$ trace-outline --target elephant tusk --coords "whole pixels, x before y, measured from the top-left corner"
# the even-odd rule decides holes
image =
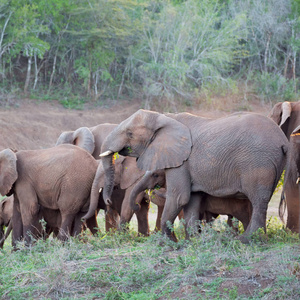
[[[297,185],[299,183],[300,179],[300,177],[298,177],[296,183]]]
[[[109,155],[113,153],[113,151],[109,150],[105,152],[104,152],[99,155],[100,157],[104,157]]]
[[[102,189],[101,187],[99,190],[99,193],[101,193]]]

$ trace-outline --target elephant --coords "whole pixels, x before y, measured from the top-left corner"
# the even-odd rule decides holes
[[[5,149],[0,152],[0,195],[14,195],[12,222],[12,244],[15,249],[16,242],[24,238],[26,244],[31,244],[31,236],[38,235],[40,207],[52,210],[58,210],[61,216],[61,223],[57,237],[61,240],[66,240],[72,231],[79,233],[80,231],[81,222],[73,222],[77,214],[86,212],[88,208],[91,187],[99,163],[85,150],[79,147],[72,145],[60,145],[47,149],[29,150],[25,150],[14,152],[10,149]],[[77,227],[72,229],[74,223]]]
[[[234,217],[243,223],[245,231],[250,221],[250,217],[252,212],[252,207],[250,201],[245,198],[221,198],[212,196],[207,194],[202,196],[201,193],[193,192],[194,196],[199,196],[201,203],[201,211],[199,211],[199,220],[205,220],[206,222],[210,222],[220,214],[228,216],[227,224],[233,228],[232,219]],[[163,211],[166,197],[165,180],[165,174],[164,170],[158,170],[153,172],[147,171],[145,175],[135,186],[130,195],[130,202],[131,208],[135,211],[139,211],[139,200],[138,195],[146,189],[154,189],[150,196],[149,197],[152,202],[159,204],[159,208]],[[160,229],[160,223],[156,222],[156,227]],[[180,218],[184,217],[183,212]],[[159,187],[158,191],[154,188]]]
[[[89,128],[85,127],[81,127],[74,131],[66,131],[61,133],[56,142],[56,145],[65,144],[72,144],[86,149],[95,159],[99,159],[99,156],[102,144],[107,135],[117,126],[117,124],[103,123]]]
[[[289,156],[286,169],[285,171],[283,193],[279,207],[279,215],[283,221],[284,206],[288,207],[287,208],[287,216],[286,227],[290,229],[293,232],[300,233],[300,210],[299,187],[296,183],[297,179],[297,168],[293,156],[297,155],[294,148],[294,155]],[[280,102],[274,105],[269,115],[270,118],[276,122],[285,134],[289,140],[291,135],[296,128],[300,125],[300,102],[289,102]]]
[[[113,195],[113,202],[106,211],[105,217],[106,221],[106,230],[126,227],[126,224],[130,222],[134,212],[130,209],[129,200],[129,196],[134,183],[138,181],[145,173],[137,168],[135,159],[130,157],[124,157],[120,156],[116,164],[120,166],[119,181],[121,188],[116,183],[116,188]],[[66,144],[73,144],[85,148],[95,159],[99,159],[101,147],[106,137],[117,125],[117,124],[104,123],[90,128],[85,127],[81,127],[74,131],[69,131],[61,133],[55,145]],[[144,214],[148,213],[149,205],[146,201],[147,195],[142,202],[143,204],[143,212],[137,213],[138,227],[138,232],[144,235],[149,235],[149,229],[148,218],[144,218]],[[95,204],[98,198],[98,209],[107,209],[101,194],[99,195],[99,190],[101,183],[95,183],[94,197],[95,201]],[[100,166],[95,181],[101,181],[101,168]],[[94,210],[90,213],[90,217],[94,214]],[[123,191],[115,191],[120,188]]]
[[[108,135],[103,144],[101,150],[102,161],[105,172],[105,183],[103,191],[104,201],[109,202],[113,186],[115,170],[112,159],[115,152],[125,156],[137,157],[137,167],[146,172],[161,169],[165,169],[167,192],[165,207],[161,219],[162,233],[176,242],[176,238],[172,233],[172,224],[183,207],[187,225],[193,227],[197,225],[193,222],[201,208],[201,201],[192,196],[191,192],[201,192],[216,197],[237,197],[241,195],[249,199],[252,206],[252,212],[250,222],[246,230],[239,238],[243,242],[249,242],[251,235],[260,228],[266,229],[266,215],[269,202],[279,180],[285,165],[290,143],[280,128],[268,117],[255,113],[235,113],[225,117],[215,119],[204,118],[187,113],[171,114],[167,115],[152,111],[140,109],[122,122]]]
[[[11,231],[12,227],[11,222],[10,222],[12,217],[13,211],[13,196],[9,196],[4,199],[0,202],[0,248],[3,248],[4,242],[9,235]],[[5,231],[5,227],[7,227],[6,232]]]
[[[125,229],[128,223],[131,219],[134,213],[129,204],[129,197],[137,178],[141,178],[145,173],[137,168],[135,158],[118,155],[114,159],[115,172],[113,195],[110,201],[104,203],[108,206],[108,211],[112,209],[120,215],[120,219],[118,223],[118,229]],[[89,209],[85,216],[81,219],[85,220],[93,216],[103,198],[99,196],[99,192],[104,186],[104,169],[102,163],[99,163],[91,190],[90,203]],[[150,205],[144,192],[140,200],[142,208],[136,213],[138,224],[138,232],[145,236],[149,235],[149,229],[148,214]]]

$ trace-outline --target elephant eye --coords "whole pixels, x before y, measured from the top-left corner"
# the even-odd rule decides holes
[[[133,137],[133,133],[131,131],[127,131],[127,134],[128,138],[132,139]]]
[[[156,173],[154,173],[153,176],[154,178],[158,178],[160,176]]]

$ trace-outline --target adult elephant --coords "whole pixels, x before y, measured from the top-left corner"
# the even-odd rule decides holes
[[[106,225],[106,230],[114,229],[118,227],[123,229],[129,223],[134,213],[130,208],[129,197],[131,190],[136,182],[143,177],[144,172],[137,168],[136,162],[135,158],[119,156],[116,161],[119,176],[115,186],[111,204],[105,215]],[[104,123],[90,128],[85,127],[81,127],[74,131],[63,132],[59,137],[55,145],[66,144],[71,144],[83,147],[96,159],[99,159],[101,147],[105,139],[113,129],[117,127],[117,124]],[[104,181],[100,178],[104,178],[104,173],[101,168],[100,165],[95,178],[95,182],[91,198],[91,203],[95,203],[90,214],[89,212],[89,219],[95,212],[95,210],[106,209],[106,207],[101,194],[99,196],[99,191],[100,187],[103,187]],[[138,221],[138,232],[144,235],[149,235],[149,229],[148,216],[146,219],[144,214],[148,214],[149,207],[149,203],[144,200],[142,201],[143,209],[135,214]]]
[[[242,222],[245,231],[249,224],[252,211],[251,202],[246,198],[221,198],[196,192],[191,196],[198,197],[201,202],[201,211],[199,211],[198,220],[202,220],[209,222],[221,214],[229,216],[227,222],[229,226],[233,227],[232,220],[232,216]],[[165,170],[159,170],[157,171],[147,171],[145,175],[135,186],[130,195],[130,205],[134,211],[138,211],[140,207],[139,199],[138,195],[146,189],[154,189],[149,195],[149,199],[153,202],[159,204],[159,208],[163,211],[166,197],[165,180]],[[160,229],[160,222],[155,225]],[[182,213],[181,217],[185,218]],[[160,188],[157,190],[154,188]]]
[[[283,194],[279,207],[279,214],[282,220],[283,219],[284,209],[285,204],[287,208],[287,220],[286,225],[291,231],[299,233],[300,231],[300,207],[299,190],[299,186],[296,182],[298,177],[296,164],[293,156],[297,155],[296,154],[294,149],[294,153],[289,157],[285,173],[284,181]],[[270,113],[270,118],[274,120],[278,124],[289,140],[291,135],[296,128],[300,125],[300,102],[280,102],[275,104]]]
[[[202,192],[217,197],[226,197],[241,194],[248,198],[252,205],[252,213],[250,222],[241,239],[246,242],[255,231],[260,228],[266,229],[266,216],[268,204],[283,170],[289,145],[286,136],[273,121],[262,115],[251,113],[238,113],[218,119],[208,119],[195,116],[190,114],[166,115],[151,111],[139,110],[130,117],[118,125],[106,139],[102,147],[102,160],[105,170],[106,180],[104,188],[104,200],[109,201],[113,186],[114,178],[114,166],[112,161],[113,153],[118,152],[122,155],[137,157],[137,166],[144,171],[151,171],[165,168],[166,176],[167,194],[165,206],[162,216],[162,232],[171,238],[177,240],[172,234],[172,228],[167,225],[168,220],[172,225],[181,208],[184,208],[184,215],[193,219],[193,213],[200,211],[201,200],[191,198],[191,192]]]
[[[58,238],[62,240],[66,240],[71,233],[73,222],[77,214],[87,211],[92,183],[94,178],[98,163],[88,152],[81,148],[71,145],[60,145],[52,148],[36,150],[23,150],[16,153],[9,149],[6,149],[0,152],[0,195],[14,195],[12,223],[13,232],[12,235],[12,243],[15,248],[17,241],[23,238],[27,244],[31,242],[31,235],[39,234],[35,228],[39,228],[39,216],[40,206],[53,210],[59,210],[61,217],[61,225],[59,229]],[[75,232],[79,233],[80,228],[74,228]]]

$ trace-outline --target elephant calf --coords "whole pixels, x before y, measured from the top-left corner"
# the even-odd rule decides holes
[[[224,198],[216,197],[206,194],[194,192],[190,197],[199,198],[198,201],[201,201],[201,210],[196,213],[193,217],[194,219],[210,221],[220,215],[228,215],[228,225],[232,226],[232,217],[234,217],[243,223],[245,231],[249,224],[252,211],[252,206],[249,200],[245,198],[241,199],[237,198]],[[139,210],[139,201],[144,190],[147,189],[153,189],[157,186],[161,187],[165,187],[165,174],[164,169],[152,172],[148,171],[145,175],[135,186],[131,193],[130,198],[131,207],[135,211]],[[160,216],[164,207],[166,196],[166,188],[161,188],[158,190],[154,190],[149,198],[153,203],[157,204],[159,208]],[[156,227],[160,229],[160,220],[156,222]]]

